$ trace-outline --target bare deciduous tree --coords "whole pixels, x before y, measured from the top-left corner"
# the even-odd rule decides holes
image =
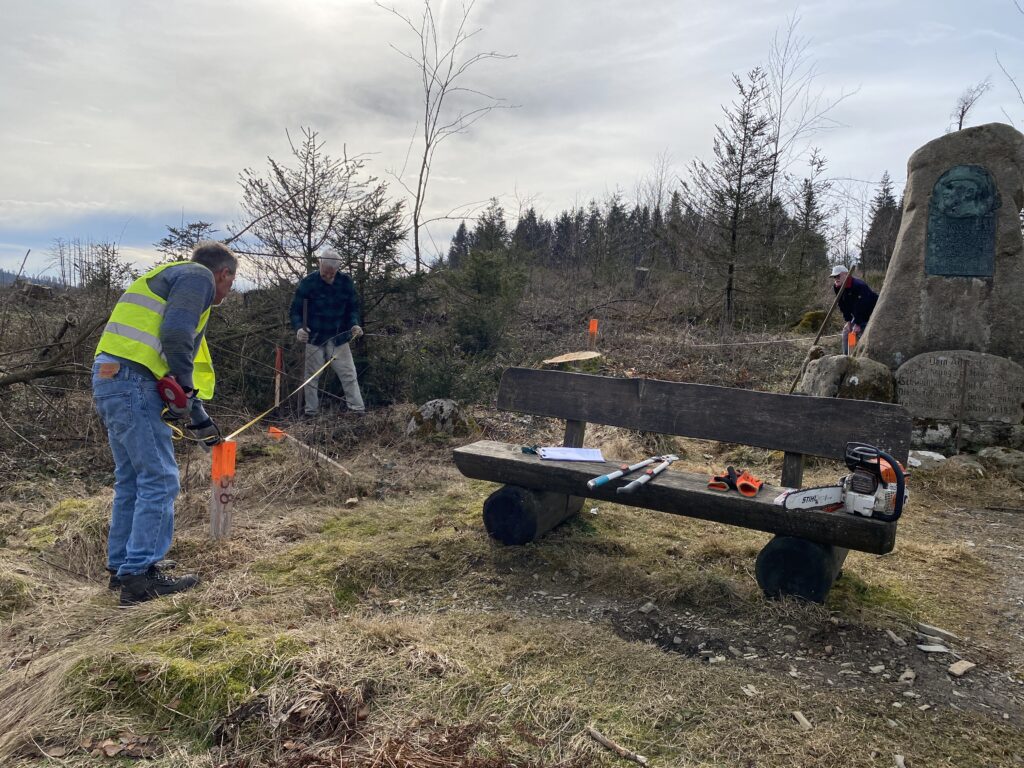
[[[422,13],[417,21],[393,7],[376,4],[403,21],[416,37],[418,50],[404,51],[392,44],[392,48],[412,63],[420,74],[423,100],[422,126],[415,182],[405,182],[406,173],[416,140],[415,131],[403,169],[391,173],[411,198],[410,211],[416,274],[422,269],[421,231],[429,221],[425,215],[425,203],[434,155],[439,145],[450,137],[467,131],[472,125],[495,109],[505,106],[502,99],[464,85],[466,74],[476,65],[486,60],[514,58],[509,55],[491,51],[473,53],[466,50],[469,42],[482,29],[470,29],[470,16],[476,1],[463,2],[454,33],[448,36],[438,25],[431,0],[424,0]]]
[[[983,95],[991,89],[992,85],[990,77],[973,86],[967,88],[960,94],[950,115],[951,125],[955,123],[955,130],[962,130],[965,121],[970,112]]]
[[[778,202],[780,183],[794,163],[811,151],[810,140],[815,135],[837,125],[829,115],[838,105],[856,92],[841,91],[836,98],[826,98],[824,89],[817,86],[819,75],[817,63],[810,55],[811,40],[798,34],[800,18],[795,14],[789,17],[786,28],[776,31],[769,48],[767,75],[766,102],[773,140],[772,153],[774,160],[768,179],[768,215],[766,219],[765,248],[771,252],[781,218]]]

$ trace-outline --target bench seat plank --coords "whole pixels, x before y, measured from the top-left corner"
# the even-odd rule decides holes
[[[771,503],[782,489],[765,485],[756,498],[750,499],[733,492],[725,493],[708,490],[704,476],[670,470],[664,473],[632,495],[617,494],[614,489],[635,476],[591,490],[585,485],[589,479],[618,468],[618,463],[542,461],[538,456],[522,453],[520,446],[495,441],[483,440],[454,450],[454,460],[461,473],[471,478],[635,506],[788,536],[794,536],[821,543],[877,554],[889,553],[895,544],[896,524],[837,512],[828,513],[817,510],[783,510]]]

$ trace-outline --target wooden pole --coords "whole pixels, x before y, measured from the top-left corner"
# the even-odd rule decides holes
[[[845,281],[837,293],[835,298],[826,315],[810,348],[816,346],[822,335],[833,312],[844,292],[847,284]],[[809,360],[810,350],[803,360],[800,370],[791,385],[788,392],[792,394],[803,375]],[[850,267],[849,277],[852,277],[856,264]]]
[[[216,541],[230,537],[234,497],[235,464],[237,443],[233,440],[225,440],[212,448],[212,481],[210,505],[211,536]]]
[[[280,345],[273,348],[273,408],[281,408],[281,377],[285,372],[285,351]]]
[[[300,358],[298,370],[300,371],[298,379],[303,379],[306,377],[305,370],[306,348],[307,343],[300,346]],[[305,411],[306,404],[305,401],[305,386],[300,390],[297,401],[300,417]],[[302,327],[308,332],[308,299],[303,299],[303,323]]]

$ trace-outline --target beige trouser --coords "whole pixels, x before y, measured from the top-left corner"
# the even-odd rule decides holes
[[[318,346],[307,343],[305,350],[305,365],[306,377],[310,376],[330,358],[331,366],[341,382],[348,410],[360,412],[365,410],[358,383],[353,357],[348,343],[336,345],[331,341],[322,346]],[[317,414],[319,407],[318,386],[319,376],[304,387],[305,404],[303,409],[307,415]]]

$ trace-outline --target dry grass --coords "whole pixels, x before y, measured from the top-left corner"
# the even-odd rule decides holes
[[[1016,727],[973,712],[900,710],[894,727],[889,699],[732,662],[715,665],[624,636],[615,623],[647,598],[700,624],[738,624],[749,638],[780,624],[829,627],[834,614],[862,628],[925,619],[968,633],[1003,633],[993,612],[965,609],[995,578],[985,560],[948,534],[947,493],[985,500],[985,485],[924,478],[905,521],[896,552],[884,558],[853,555],[827,607],[764,602],[752,578],[753,557],[766,535],[604,503],[527,548],[499,548],[483,532],[478,511],[492,485],[456,479],[448,469],[431,475],[433,491],[410,493],[445,448],[382,472],[373,452],[345,457],[361,484],[257,440],[238,470],[243,493],[233,541],[212,547],[205,540],[201,482],[190,490],[174,555],[200,569],[210,582],[193,593],[119,612],[101,587],[35,560],[26,568],[12,558],[0,559],[0,586],[17,579],[6,638],[10,661],[0,679],[0,750],[13,765],[34,763],[44,750],[63,749],[67,765],[90,765],[89,753],[76,745],[122,734],[156,736],[155,766],[532,766],[611,766],[618,761],[584,734],[588,724],[661,765],[870,766],[907,754],[910,765],[1003,765],[1024,752],[1024,739]],[[107,494],[70,504],[40,504],[10,540],[15,552],[78,557],[91,564],[102,553],[103,528],[89,521],[107,512]],[[706,467],[728,459],[768,474],[777,470],[777,456],[686,444],[689,466]],[[609,431],[605,443],[626,454],[647,452],[642,436]],[[799,708],[815,726],[802,733],[789,714]],[[348,493],[369,494],[352,510],[339,506]],[[809,471],[829,478],[835,469],[825,466]]]
[[[0,764],[41,765],[44,753],[58,754],[49,764],[98,765],[89,752],[103,741],[155,744],[149,766],[215,767],[401,766],[405,768],[575,768],[624,764],[585,735],[588,724],[650,759],[655,766],[882,766],[903,753],[909,766],[1013,765],[1024,753],[1018,706],[1011,721],[977,706],[894,709],[891,693],[871,684],[831,685],[812,673],[815,648],[782,647],[773,639],[783,627],[797,627],[809,646],[855,641],[925,620],[958,632],[982,670],[1019,677],[1024,643],[1006,613],[1011,602],[1009,570],[985,545],[992,521],[964,508],[1022,505],[1020,485],[952,473],[917,473],[895,552],[882,558],[852,553],[826,607],[764,601],[755,584],[752,563],[767,534],[602,503],[531,546],[504,549],[482,531],[479,506],[495,486],[459,478],[449,459],[450,444],[404,438],[408,408],[383,409],[358,422],[337,420],[295,426],[295,436],[326,451],[351,470],[352,478],[250,432],[241,443],[235,530],[230,541],[212,545],[206,533],[209,461],[198,452],[185,454],[174,558],[202,574],[205,584],[192,593],[120,611],[102,585],[109,460],[84,393],[69,393],[63,403],[78,416],[67,432],[98,440],[60,458],[97,470],[79,475],[11,455],[18,441],[6,434],[0,493],[0,651]],[[626,306],[622,317],[602,324],[609,370],[764,389],[786,386],[804,347],[765,346],[756,354],[704,351],[692,329],[637,326]],[[731,464],[778,483],[782,457],[771,452],[591,426],[587,442],[622,460],[676,452],[683,470],[708,474]],[[486,436],[533,444],[559,441],[562,424],[479,409],[473,413]],[[573,345],[568,325],[528,350],[539,359]],[[806,483],[832,482],[841,470],[828,462],[808,465]],[[758,662],[734,659],[725,646],[756,645]],[[710,665],[697,652],[704,639],[727,659]],[[790,715],[800,709],[815,726],[805,734]],[[56,433],[45,423],[28,437],[48,441]],[[648,599],[659,606],[652,619],[635,612]]]

